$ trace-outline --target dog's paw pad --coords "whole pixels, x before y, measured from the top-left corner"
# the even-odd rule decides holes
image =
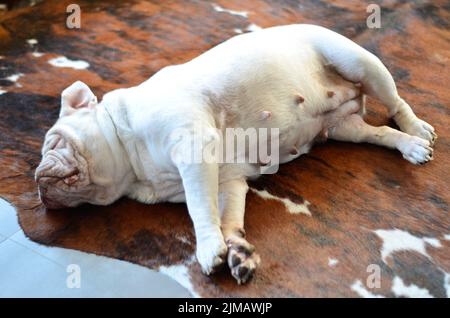
[[[228,264],[231,270],[231,273],[238,283],[239,284],[245,283],[251,279],[256,269],[260,263],[260,259],[259,255],[255,251],[255,247],[242,238],[233,238],[227,240],[228,252]]]

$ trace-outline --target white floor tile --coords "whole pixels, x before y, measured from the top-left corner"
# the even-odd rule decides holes
[[[188,291],[168,276],[153,270],[127,262],[73,250],[47,246],[36,243],[28,239],[18,225],[15,209],[5,201],[0,198],[0,297],[192,297]],[[80,267],[80,288],[67,288],[67,280],[71,273],[66,271],[69,264],[74,264]]]
[[[9,239],[51,260],[57,263],[65,268],[71,264],[76,264],[86,269],[94,266],[97,262],[101,261],[102,258],[94,254],[91,254],[75,250],[56,247],[51,247],[34,242],[27,238],[22,230],[20,230],[9,238]]]
[[[86,256],[96,260],[92,262],[84,262],[88,267],[79,266],[80,288],[67,288],[67,281],[72,272],[68,272],[67,268],[41,255],[10,239],[8,239],[0,244],[0,297],[191,297],[190,293],[176,282],[167,276],[147,268],[119,260],[88,254]],[[61,261],[63,256],[59,255],[57,260]]]
[[[103,258],[103,261],[99,262],[96,266],[82,272],[82,278],[84,293],[85,297],[192,297],[188,291],[172,279],[165,275],[141,266],[119,260],[107,258]]]
[[[67,288],[66,284],[67,274],[64,268],[22,246],[8,239],[0,244],[0,297],[68,297],[80,291],[73,291]]]
[[[8,237],[17,232],[20,228],[18,223],[17,216],[16,212],[13,206],[9,204],[6,200],[0,198],[0,234],[5,237]]]

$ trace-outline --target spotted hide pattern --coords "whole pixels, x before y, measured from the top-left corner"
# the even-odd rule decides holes
[[[74,1],[47,0],[32,6],[25,6],[0,13],[0,195],[16,207],[20,223],[27,236],[36,242],[109,256],[157,269],[163,266],[182,265],[186,267],[193,290],[199,296],[353,297],[450,296],[450,221],[448,216],[450,196],[450,89],[449,85],[450,33],[450,7],[448,1],[381,1],[381,29],[366,28],[367,3],[363,1],[216,1],[217,7],[208,1],[77,1],[81,7],[81,30],[66,28],[66,6]],[[99,98],[112,89],[137,85],[166,65],[185,62],[236,34],[270,26],[291,23],[313,23],[323,25],[348,37],[380,57],[395,78],[400,93],[420,117],[433,125],[439,135],[435,148],[433,161],[423,166],[412,166],[398,152],[371,145],[329,142],[315,146],[309,154],[281,167],[277,175],[266,175],[251,183],[246,205],[245,224],[247,239],[255,245],[261,257],[261,265],[250,284],[238,286],[227,270],[207,277],[194,260],[195,243],[192,226],[185,204],[144,205],[125,198],[108,207],[84,206],[74,209],[47,211],[39,201],[33,176],[40,159],[40,149],[45,133],[58,117],[61,90],[77,80],[87,83]],[[368,99],[368,122],[379,125],[388,123],[387,114],[377,101]],[[379,289],[367,287],[367,278],[372,272],[370,264],[379,265],[381,278]]]

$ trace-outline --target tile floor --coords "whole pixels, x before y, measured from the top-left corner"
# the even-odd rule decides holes
[[[191,297],[190,293],[183,287],[168,276],[141,266],[122,261],[68,249],[49,247],[35,243],[26,238],[17,221],[17,216],[15,210],[7,201],[0,199],[0,297]],[[70,268],[69,264],[77,264]]]

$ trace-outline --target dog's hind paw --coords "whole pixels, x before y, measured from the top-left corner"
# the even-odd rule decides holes
[[[228,248],[228,255],[227,259],[229,267],[232,275],[237,281],[239,285],[245,283],[252,278],[256,269],[260,263],[260,259],[259,255],[255,251],[254,246],[247,242],[244,238],[234,236],[226,240]]]
[[[408,139],[400,144],[399,149],[402,153],[404,158],[414,164],[423,164],[433,159],[433,150],[430,145],[430,142],[424,139],[414,136],[408,136]]]
[[[434,144],[437,138],[437,134],[435,133],[435,129],[431,125],[426,122],[422,120],[417,118],[404,129],[405,132],[413,136],[416,136],[426,140],[429,141],[431,147]]]

